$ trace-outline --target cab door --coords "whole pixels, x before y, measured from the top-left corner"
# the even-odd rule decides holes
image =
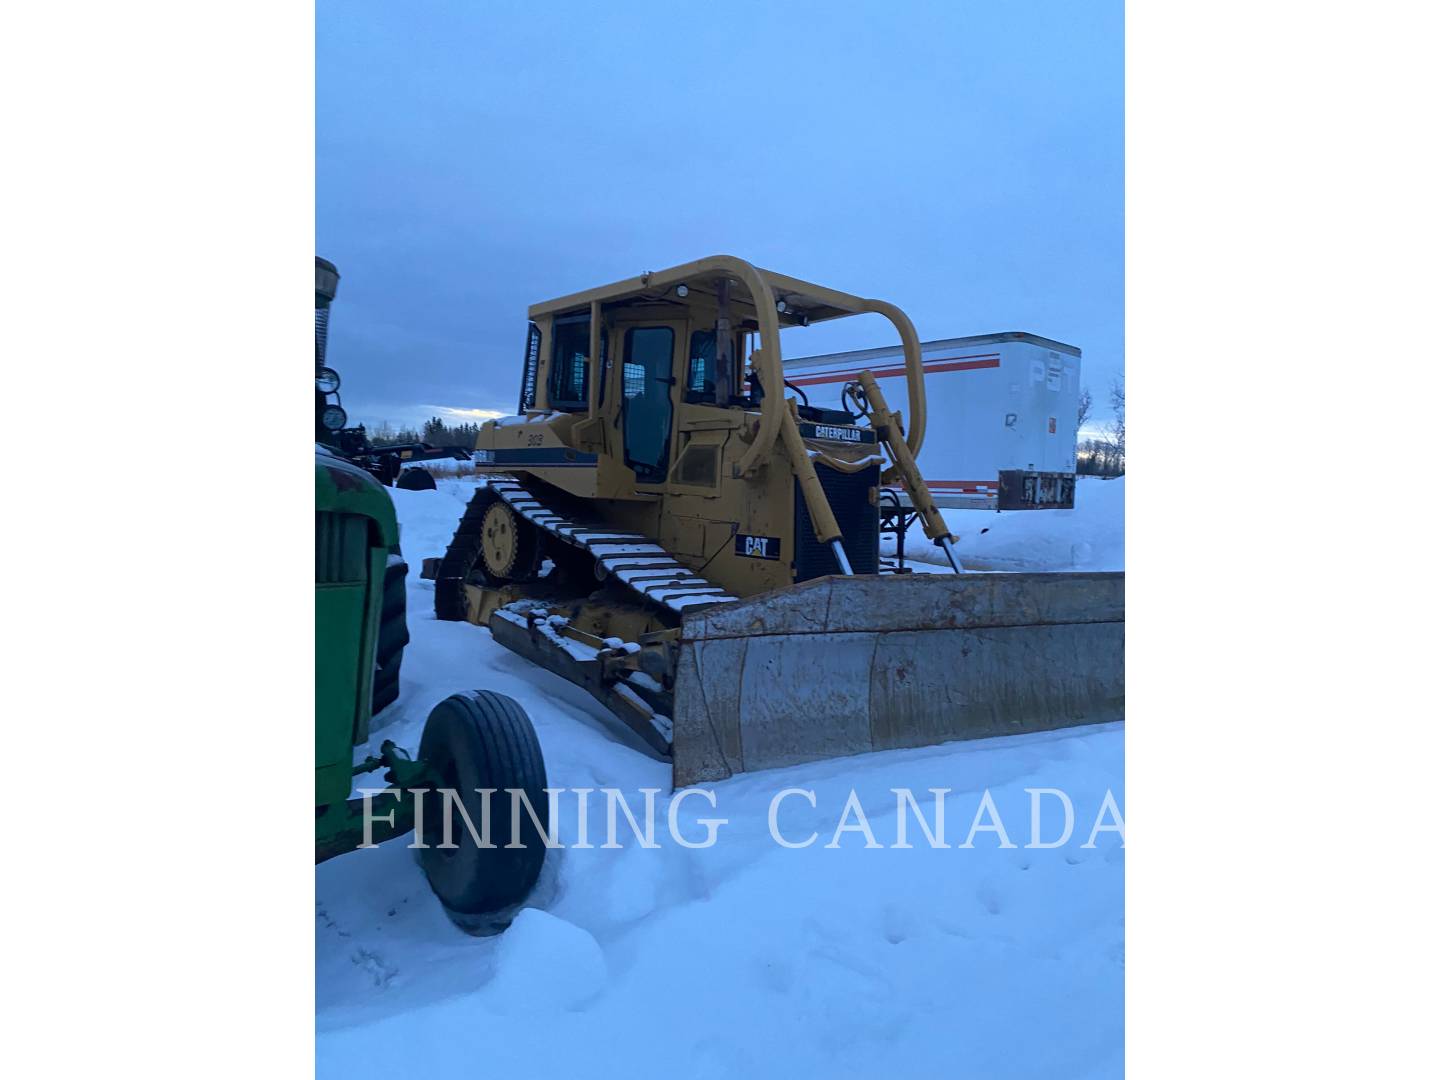
[[[668,474],[673,438],[676,386],[676,350],[683,337],[683,325],[678,323],[631,325],[623,330],[621,384],[622,392],[621,415],[625,464],[633,470],[638,485],[656,485],[665,483]]]

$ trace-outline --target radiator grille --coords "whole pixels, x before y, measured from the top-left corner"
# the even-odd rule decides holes
[[[315,535],[316,539],[316,584],[363,583],[367,577],[369,548],[368,537],[368,519],[362,515],[320,511],[316,515]]]
[[[817,463],[816,472],[842,534],[842,544],[855,574],[875,574],[879,572],[879,508],[870,501],[870,491],[879,484],[879,466],[875,465],[853,474],[847,474]],[[799,482],[794,485],[796,525],[795,578],[797,582],[839,572],[833,552],[817,539]]]

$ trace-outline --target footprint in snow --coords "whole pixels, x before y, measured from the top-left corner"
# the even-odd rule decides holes
[[[349,932],[341,928],[337,922],[331,917],[326,909],[321,905],[317,905],[317,919],[321,920],[326,929],[334,930],[339,937],[350,937]]]
[[[897,945],[905,941],[911,936],[914,920],[910,913],[894,904],[887,904],[882,913],[883,935],[886,941],[892,945]]]
[[[1000,895],[993,885],[987,882],[981,885],[976,892],[976,898],[988,913],[992,915],[997,915],[1001,913],[1002,907]]]
[[[352,954],[351,959],[354,964],[369,975],[378,988],[385,988],[398,972],[377,954],[362,948]]]
[[[789,994],[795,983],[795,971],[793,965],[786,959],[774,957],[768,957],[760,961],[758,968],[758,982],[765,988],[779,994]]]

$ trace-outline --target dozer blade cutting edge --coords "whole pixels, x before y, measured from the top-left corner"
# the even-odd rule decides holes
[[[740,772],[787,766],[832,757],[1124,720],[1124,573],[1046,573],[825,577],[785,589],[686,613],[678,631],[672,688],[648,706],[624,672],[607,671],[606,652],[624,652],[569,630],[565,619],[528,604],[495,609],[485,621],[497,642],[591,692],[659,755],[672,757],[675,787],[723,779]]]
[[[1124,574],[1115,572],[828,577],[685,617],[674,692],[673,739],[674,782],[677,787],[725,778],[741,771],[778,767],[830,757],[1123,720]]]

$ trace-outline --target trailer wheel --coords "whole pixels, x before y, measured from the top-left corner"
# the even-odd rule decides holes
[[[427,490],[435,490],[437,486],[435,478],[429,470],[421,467],[414,467],[401,472],[395,486],[400,489],[416,491]]]
[[[420,863],[434,892],[451,916],[463,928],[474,933],[497,933],[507,926],[537,880],[546,852],[541,831],[549,832],[545,763],[532,724],[519,704],[505,695],[483,690],[451,695],[429,713],[418,754],[436,778],[437,786],[426,790],[422,802]],[[486,819],[485,803],[477,790],[492,789],[488,815],[490,847],[479,847],[459,811],[460,806],[483,838]],[[538,828],[522,803],[513,819],[511,790],[523,791],[542,827]],[[450,816],[451,847],[443,847],[446,810]],[[456,792],[452,798],[440,794],[445,788]],[[507,847],[517,836],[521,847]]]

